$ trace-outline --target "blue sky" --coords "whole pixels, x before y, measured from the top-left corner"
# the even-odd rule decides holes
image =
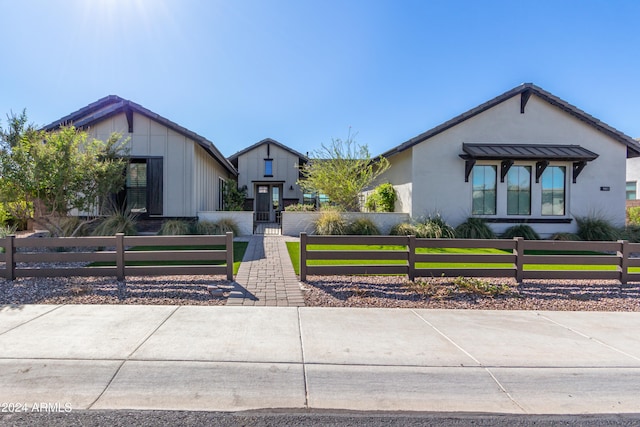
[[[519,0],[515,1],[337,0],[0,0],[0,124],[6,125],[6,114],[26,108],[30,120],[42,126],[111,93],[135,102],[211,140],[227,156],[268,136],[301,152],[313,151],[333,138],[345,138],[351,127],[359,144],[366,144],[375,156],[524,82],[532,82],[635,138],[640,137],[640,0]]]

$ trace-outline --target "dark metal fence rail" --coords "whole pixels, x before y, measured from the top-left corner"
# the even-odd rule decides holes
[[[126,276],[169,275],[226,275],[227,280],[233,280],[233,234],[209,236],[129,236],[119,233],[114,236],[96,237],[20,239],[10,236],[0,240],[0,247],[4,247],[4,252],[0,254],[0,263],[4,262],[4,268],[0,268],[0,276],[12,280],[18,277],[102,276],[114,276],[119,280],[124,280]],[[162,246],[210,246],[223,245],[225,249],[159,250],[133,251],[128,249],[135,246],[157,247]],[[114,264],[110,266],[92,266],[74,267],[54,266],[40,267],[31,265],[35,263],[75,263],[78,262],[97,262]],[[225,261],[225,265],[168,265],[172,262],[189,262],[191,261]],[[126,263],[133,262],[157,262],[166,261],[166,265],[133,266]],[[36,252],[31,249],[44,248],[58,252]],[[71,252],[59,252],[65,248],[81,249]],[[27,263],[25,267],[17,267],[17,263]],[[107,250],[103,248],[115,248],[115,250]]]
[[[640,253],[640,244],[626,241],[608,242],[569,242],[545,240],[533,241],[520,238],[508,239],[420,239],[413,236],[311,236],[301,232],[300,237],[300,280],[305,282],[307,275],[356,275],[377,274],[406,275],[412,280],[417,277],[514,277],[519,283],[524,279],[614,279],[623,283],[640,280],[640,272],[630,272],[630,267],[640,267],[640,258],[631,257],[633,253]],[[367,245],[400,246],[400,250],[311,250],[308,245]],[[473,254],[465,253],[418,253],[418,248],[474,248],[501,249],[504,253]],[[525,265],[533,264],[591,266],[611,266],[605,270],[578,270],[524,269]],[[367,260],[368,264],[309,265],[308,260],[344,261]],[[452,267],[418,267],[418,263],[451,263]],[[402,261],[394,264],[375,263],[375,261]],[[495,267],[481,267],[477,264],[495,264]],[[544,251],[544,254],[534,255],[529,251]]]

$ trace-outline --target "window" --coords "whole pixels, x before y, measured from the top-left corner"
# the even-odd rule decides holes
[[[637,182],[635,181],[630,181],[626,182],[626,199],[629,200],[636,200],[637,198]]]
[[[126,192],[127,210],[134,213],[147,213],[147,166],[146,162],[139,162],[133,162],[128,165],[126,180]]]
[[[564,215],[565,211],[565,166],[549,166],[543,172],[541,181],[542,197],[542,215]]]
[[[280,205],[280,197],[279,195],[280,191],[279,187],[272,187],[272,205],[274,210],[278,210]]]
[[[496,215],[496,165],[477,165],[473,167],[473,188],[472,211],[472,215]]]
[[[218,210],[224,210],[225,206],[224,207],[225,186],[225,180],[221,178],[219,178],[218,201]]]
[[[507,173],[507,215],[531,215],[531,166],[512,166]]]
[[[271,159],[265,159],[264,162],[264,176],[267,177],[272,177],[273,175],[273,160]]]

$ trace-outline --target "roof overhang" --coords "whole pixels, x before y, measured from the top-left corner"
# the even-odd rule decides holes
[[[459,155],[465,162],[465,182],[467,182],[473,167],[478,160],[501,160],[501,182],[504,182],[504,178],[515,161],[536,161],[536,182],[539,182],[540,177],[551,161],[573,162],[573,182],[575,183],[578,176],[588,162],[596,159],[599,155],[579,145],[537,144],[469,143],[463,143],[462,149],[463,153]]]
[[[125,114],[127,121],[129,134],[133,132],[133,111],[168,128],[194,141],[210,155],[215,160],[233,176],[239,175],[236,169],[222,154],[212,142],[194,132],[187,129],[170,120],[163,117],[131,101],[119,97],[115,95],[109,95],[71,114],[53,122],[48,125],[43,127],[42,130],[51,131],[58,129],[60,126],[71,125],[81,129],[86,129],[102,121],[110,118],[119,114]]]
[[[627,158],[640,157],[640,142],[599,120],[573,105],[531,83],[525,83],[492,99],[421,134],[382,154],[383,157],[389,157],[408,149],[445,131],[515,96],[520,96],[518,107],[520,113],[525,114],[527,104],[533,95],[550,104],[562,110],[613,139],[627,146]]]

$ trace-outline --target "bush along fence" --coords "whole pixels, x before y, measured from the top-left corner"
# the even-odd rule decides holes
[[[0,263],[4,262],[4,268],[0,268],[0,276],[10,280],[20,277],[100,276],[114,276],[122,282],[127,276],[177,275],[226,275],[227,280],[233,280],[233,233],[229,232],[225,235],[209,236],[126,236],[120,233],[114,236],[100,237],[17,239],[13,235],[0,240],[0,247],[4,247],[4,253],[0,253]],[[80,262],[91,263],[87,266],[75,267],[65,267],[63,263],[77,263]],[[40,268],[33,263],[56,263]],[[202,265],[210,262],[217,262],[217,265]],[[222,249],[211,249],[212,246],[222,246]],[[25,263],[26,266],[17,267],[17,263]],[[103,248],[115,248],[115,250],[107,250]]]
[[[307,275],[369,275],[374,274],[407,275],[411,281],[418,277],[513,277],[520,283],[524,279],[567,279],[618,280],[624,284],[630,281],[640,281],[640,263],[640,258],[631,257],[632,253],[640,253],[640,243],[631,243],[627,241],[607,242],[566,241],[510,239],[442,239],[417,238],[413,236],[312,236],[300,233],[300,280],[305,282]],[[331,245],[331,250],[324,250],[319,246],[310,249],[309,245]],[[383,246],[381,250],[372,250],[370,245]],[[346,250],[336,249],[344,245]]]

